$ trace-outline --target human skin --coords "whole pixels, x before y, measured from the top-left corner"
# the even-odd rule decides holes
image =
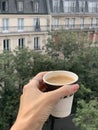
[[[79,87],[79,85],[78,84],[70,85],[65,85],[58,89],[50,92],[43,92],[42,90],[45,86],[42,79],[43,77],[47,72],[39,72],[32,80],[31,79],[29,83],[25,85],[23,89],[23,93],[20,98],[20,105],[17,117],[15,122],[11,128],[10,130],[42,130],[43,125],[49,116],[54,106],[60,99],[61,98],[68,95],[72,94],[78,91]]]

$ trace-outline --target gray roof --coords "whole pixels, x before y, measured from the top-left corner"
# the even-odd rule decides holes
[[[38,14],[36,15],[43,14],[48,14],[55,13],[56,14],[61,13],[65,13],[64,10],[63,2],[64,0],[61,0],[60,1],[59,11],[55,11],[54,13],[53,9],[53,0],[4,0],[0,0],[0,14]],[[76,5],[75,12],[72,13],[80,12],[79,11],[79,1],[86,1],[86,5],[85,9],[86,7],[85,11],[88,12],[88,2],[90,1],[94,2],[98,2],[98,0],[70,0],[76,2]],[[23,3],[23,11],[19,11],[18,8],[17,3],[22,1]],[[34,12],[34,8],[35,2],[38,2],[38,12]],[[4,2],[6,1],[7,3],[7,7],[7,11],[4,11],[5,7],[6,8],[5,6],[4,8],[5,4]],[[97,12],[98,14],[98,10],[97,8]],[[65,0],[66,1],[67,1],[69,0]],[[37,9],[37,6],[36,7]]]
[[[88,13],[88,3],[91,2],[97,2],[98,5],[98,0],[60,0],[60,5],[60,6],[56,8],[57,10],[57,11],[53,11],[53,0],[47,0],[49,1],[50,11],[49,13],[54,14],[59,14],[63,13],[63,14],[67,12],[64,12],[64,3],[62,2],[66,1],[70,1],[68,2],[73,1],[77,4],[76,5],[74,12],[71,13],[80,13],[79,12],[79,1],[85,1],[85,12]],[[98,13],[98,8],[96,5],[97,11],[96,13]],[[68,12],[70,13],[72,12]],[[57,8],[58,8],[59,9],[57,9]],[[58,1],[59,1],[59,0],[58,0]]]
[[[48,12],[46,0],[0,0],[0,14],[47,14]],[[38,13],[34,13],[33,7],[33,3],[34,1],[38,1],[39,3],[39,12]],[[19,1],[23,1],[23,9],[24,7],[23,11],[18,12],[20,11],[18,11],[17,2]],[[2,11],[2,2],[3,2],[6,1],[8,2],[8,10],[6,11]]]

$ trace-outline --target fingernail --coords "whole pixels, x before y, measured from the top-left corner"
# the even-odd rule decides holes
[[[75,90],[73,91],[77,91],[79,89],[79,85],[77,84],[75,84],[73,89]]]

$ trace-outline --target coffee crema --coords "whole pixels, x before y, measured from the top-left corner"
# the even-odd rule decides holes
[[[72,77],[65,75],[59,74],[61,75],[56,75],[48,78],[46,79],[47,81],[48,82],[52,84],[58,85],[62,85],[67,84],[71,82],[74,82],[75,79]]]

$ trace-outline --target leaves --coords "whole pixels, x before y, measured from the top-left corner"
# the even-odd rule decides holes
[[[79,106],[76,113],[74,120],[73,120],[78,127],[79,125],[80,130],[85,130],[83,129],[88,130],[97,130],[98,128],[98,104],[97,100],[93,100],[95,99],[91,100],[88,102],[88,103],[83,100],[80,100],[78,103]]]

